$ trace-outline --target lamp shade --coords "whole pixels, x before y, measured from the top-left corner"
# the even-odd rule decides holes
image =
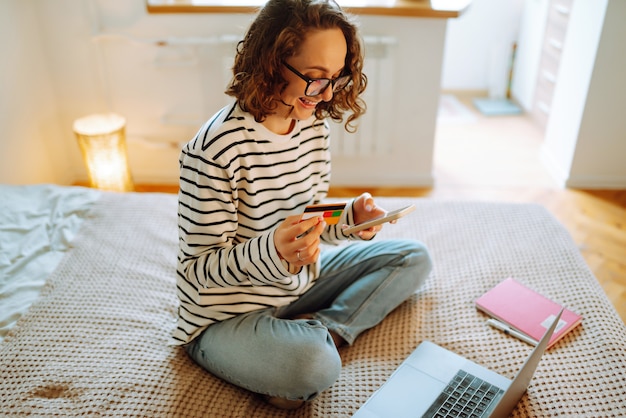
[[[86,116],[75,121],[73,128],[87,168],[91,187],[112,191],[132,191],[134,188],[127,157],[125,133],[125,118],[115,114],[97,114]]]

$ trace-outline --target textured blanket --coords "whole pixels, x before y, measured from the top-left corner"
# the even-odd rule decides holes
[[[73,246],[50,277],[41,295],[0,346],[0,416],[139,417],[347,417],[354,413],[423,339],[428,339],[512,379],[532,347],[485,325],[486,317],[475,309],[474,300],[509,275],[584,316],[583,323],[545,354],[526,394],[512,416],[616,416],[624,413],[626,402],[626,329],[583,260],[567,232],[545,209],[537,205],[470,202],[449,202],[420,199],[378,199],[381,205],[391,210],[411,201],[418,209],[395,225],[387,225],[376,239],[415,238],[428,244],[435,267],[424,288],[393,312],[382,324],[361,336],[352,347],[342,348],[343,373],[334,386],[300,409],[288,412],[273,408],[253,394],[219,380],[196,366],[181,348],[167,345],[176,315],[175,266],[177,245],[176,196],[161,194],[104,194],[94,207],[73,242]]]

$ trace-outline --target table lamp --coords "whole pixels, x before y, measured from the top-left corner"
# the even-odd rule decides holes
[[[94,114],[75,120],[73,128],[81,150],[88,172],[91,187],[103,190],[124,192],[134,190],[133,183],[128,163],[125,136],[125,118],[116,114],[110,113],[108,114]]]

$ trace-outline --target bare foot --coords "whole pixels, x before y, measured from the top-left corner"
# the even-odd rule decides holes
[[[265,396],[264,398],[267,403],[277,408],[287,410],[291,410],[296,409],[304,405],[305,401],[303,400],[290,400],[283,398],[277,397]]]

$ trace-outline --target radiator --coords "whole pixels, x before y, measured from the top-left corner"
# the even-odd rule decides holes
[[[394,102],[393,98],[394,88],[394,60],[390,53],[390,49],[397,43],[395,38],[387,37],[368,36],[364,38],[365,50],[364,72],[368,79],[368,86],[362,97],[367,106],[367,112],[356,121],[358,128],[355,133],[346,132],[343,124],[332,123],[331,127],[332,133],[331,150],[334,156],[355,157],[383,156],[393,153],[392,144],[388,139],[394,136],[392,131],[394,124],[389,122],[394,121]]]

